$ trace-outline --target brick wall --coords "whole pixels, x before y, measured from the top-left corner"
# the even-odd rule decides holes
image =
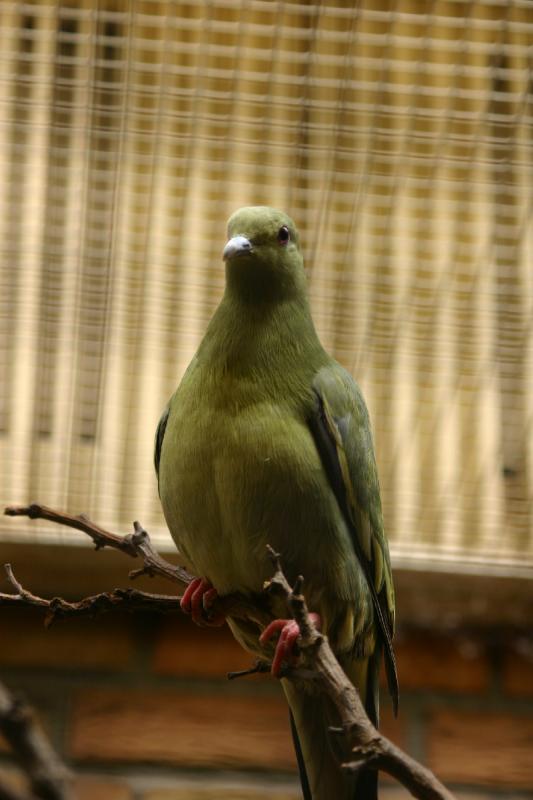
[[[285,705],[278,685],[268,677],[252,677],[228,683],[224,673],[250,665],[250,658],[238,648],[226,629],[200,630],[183,617],[109,616],[98,620],[64,621],[45,631],[41,616],[33,610],[0,610],[0,676],[12,688],[22,690],[36,707],[54,743],[78,774],[79,797],[107,800],[211,800],[293,799],[299,796]],[[469,797],[499,796],[518,798],[533,797],[533,649],[527,630],[489,627],[444,631],[403,623],[396,644],[402,693],[399,719],[394,720],[384,696],[382,727],[387,735],[432,768],[455,791]],[[0,770],[14,781],[18,779],[5,747],[0,754]],[[392,798],[405,794],[390,782],[384,781],[384,793]]]

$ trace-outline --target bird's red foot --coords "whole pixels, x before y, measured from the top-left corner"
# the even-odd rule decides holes
[[[201,626],[213,626],[217,627],[222,626],[225,622],[225,616],[221,612],[217,613],[212,613],[212,607],[218,596],[217,591],[208,580],[201,578],[195,578],[188,585],[180,601],[180,605],[183,612],[191,615],[194,622]]]
[[[266,644],[276,633],[280,632],[279,638],[276,646],[271,668],[271,672],[274,677],[279,677],[281,673],[283,661],[287,662],[291,666],[294,664],[299,654],[295,650],[296,644],[300,634],[300,630],[298,624],[292,619],[276,619],[269,624],[262,633],[259,640],[262,645]],[[310,613],[309,616],[317,628],[320,628],[321,622],[319,615],[315,613]]]

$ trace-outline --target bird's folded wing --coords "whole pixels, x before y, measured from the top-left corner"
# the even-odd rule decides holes
[[[356,554],[371,591],[375,612],[383,640],[387,679],[395,713],[398,705],[398,680],[392,643],[395,607],[393,582],[387,541],[384,534],[379,483],[369,417],[363,397],[353,378],[339,365],[334,362],[318,372],[312,384],[316,399],[315,408],[309,423],[328,478],[349,528]]]

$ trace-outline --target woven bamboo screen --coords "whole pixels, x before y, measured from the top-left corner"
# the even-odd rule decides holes
[[[533,381],[533,101],[531,80],[533,16],[531,2],[415,2],[271,2],[263,0],[152,1],[86,0],[15,2],[0,1],[0,484],[5,502],[39,501],[89,514],[103,524],[124,530],[139,517],[163,547],[169,543],[159,507],[152,467],[153,434],[160,412],[191,357],[223,289],[222,250],[227,216],[242,204],[282,206],[297,221],[303,240],[315,319],[325,344],[362,384],[373,419],[388,531],[395,560],[524,568],[533,566],[533,537],[531,533]],[[14,524],[3,521],[2,537],[13,536]],[[44,539],[71,537],[44,529]]]

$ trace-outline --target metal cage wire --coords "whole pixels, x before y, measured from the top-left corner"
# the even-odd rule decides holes
[[[103,524],[123,529],[136,516],[150,529],[160,547],[171,545],[158,505],[151,450],[158,416],[192,355],[223,288],[222,249],[227,216],[241,204],[269,204],[287,209],[301,230],[315,320],[325,345],[361,382],[373,419],[387,528],[395,561],[513,570],[533,567],[531,524],[533,384],[532,290],[533,114],[531,83],[533,16],[530,2],[477,1],[320,2],[101,0],[2,2],[0,6],[0,435],[0,481],[5,502],[40,501],[88,513]],[[40,540],[72,540],[72,534],[43,527]],[[4,519],[0,531],[3,540],[20,534]]]

